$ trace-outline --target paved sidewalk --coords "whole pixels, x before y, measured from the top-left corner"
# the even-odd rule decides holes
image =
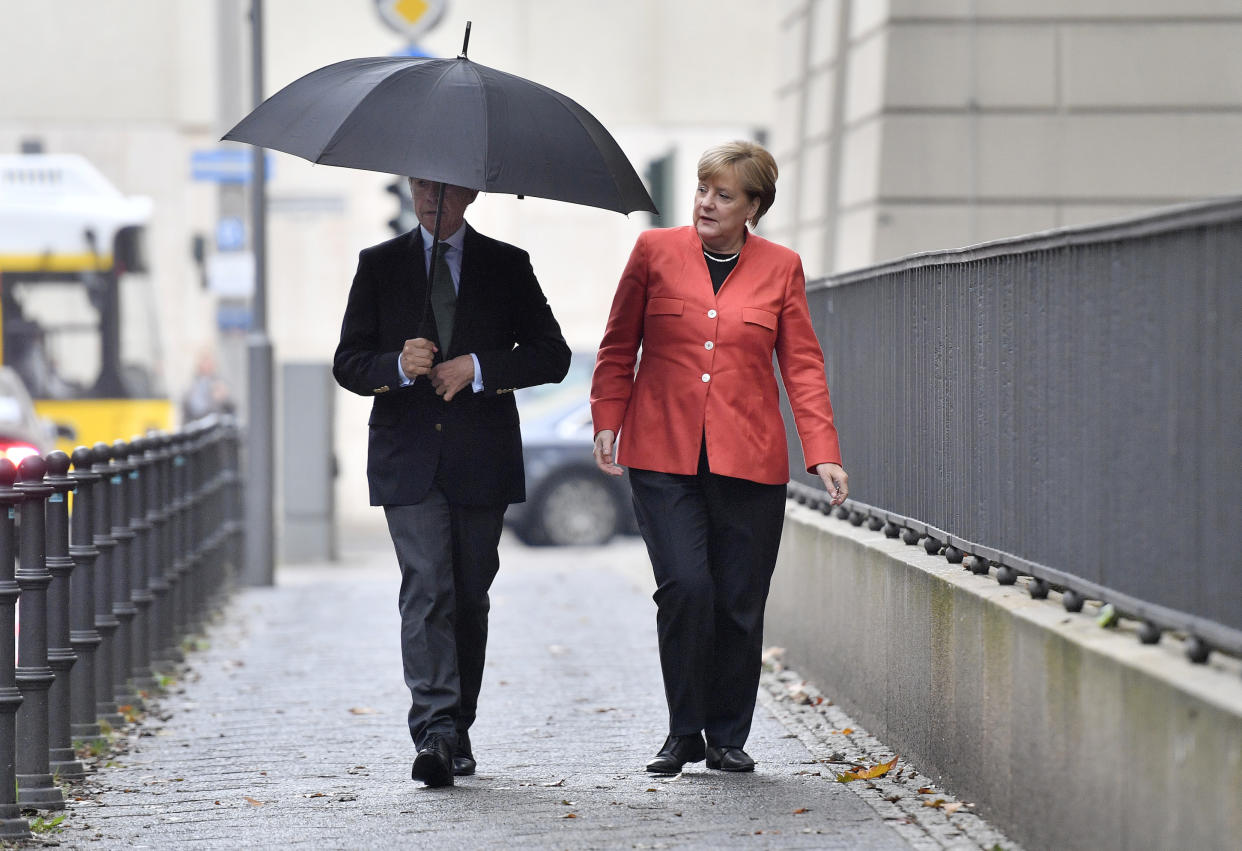
[[[729,775],[694,766],[676,778],[653,778],[642,768],[664,737],[666,718],[658,667],[649,573],[642,544],[630,539],[599,550],[530,549],[506,538],[493,598],[491,642],[478,723],[472,731],[479,773],[447,789],[427,789],[408,779],[413,750],[404,726],[409,697],[402,682],[397,637],[395,560],[381,531],[334,566],[281,567],[276,588],[241,590],[207,634],[207,647],[191,655],[188,672],[128,740],[128,750],[75,790],[58,842],[72,848],[199,848],[284,847],[321,849],[454,848],[768,848],[869,849],[1015,847],[966,810],[951,818],[938,808],[924,808],[912,788],[902,804],[880,787],[837,783],[824,759],[863,760],[883,747],[853,735],[836,740],[847,721],[791,672],[767,676],[748,751],[760,762],[754,775]]]

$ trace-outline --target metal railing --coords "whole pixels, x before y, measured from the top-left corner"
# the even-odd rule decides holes
[[[1202,663],[1214,648],[1242,656],[1242,559],[1236,539],[1242,528],[1242,199],[1227,199],[1096,226],[1066,229],[959,250],[930,253],[813,282],[807,296],[823,348],[853,496],[837,515],[904,539],[1009,584],[1021,578],[1036,598],[1060,590],[1065,608],[1077,612],[1088,598],[1142,622],[1140,640],[1154,644],[1166,630],[1186,634],[1188,657]],[[823,491],[804,473],[795,473],[790,497],[827,511]],[[794,470],[801,468],[796,436],[789,430]]]
[[[219,594],[225,593],[242,548],[238,429],[229,421],[200,424],[184,431],[95,446],[23,459],[18,467],[0,458],[0,840],[30,835],[22,809],[57,810],[66,806],[57,778],[77,779],[87,772],[73,745],[101,738],[108,727],[117,728],[161,685],[156,672],[170,672],[182,658],[181,641],[199,629]]]

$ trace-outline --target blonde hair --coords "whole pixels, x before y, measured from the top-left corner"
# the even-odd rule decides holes
[[[759,207],[749,221],[752,227],[756,226],[761,217],[769,210],[775,199],[775,186],[778,175],[778,168],[772,155],[763,147],[753,142],[739,140],[715,146],[705,151],[699,159],[697,170],[697,180],[703,181],[716,176],[725,168],[732,167],[745,192],[753,199],[759,199]]]

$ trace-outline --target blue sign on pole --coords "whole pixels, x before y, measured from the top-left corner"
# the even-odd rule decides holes
[[[193,180],[226,183],[249,183],[251,176],[253,155],[249,149],[221,149],[193,151],[191,155],[191,175]],[[273,158],[270,153],[264,152],[266,178],[271,179],[273,167]]]
[[[217,251],[239,251],[245,246],[245,229],[242,220],[237,217],[225,217],[218,220],[216,234]]]

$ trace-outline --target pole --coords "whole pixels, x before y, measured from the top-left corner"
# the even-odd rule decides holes
[[[252,247],[255,266],[251,330],[247,340],[249,424],[246,431],[245,546],[245,561],[242,571],[242,583],[254,586],[274,584],[274,477],[273,350],[267,332],[266,255],[266,169],[263,149],[256,146],[253,150],[253,162],[251,186],[251,213]],[[254,107],[263,101],[263,61],[262,0],[251,0],[252,95]]]

